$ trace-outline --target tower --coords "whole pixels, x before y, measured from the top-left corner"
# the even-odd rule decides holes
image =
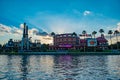
[[[29,49],[29,45],[28,32],[28,25],[27,27],[26,23],[24,23],[23,34],[22,40],[21,43],[21,50],[24,51],[28,51]]]

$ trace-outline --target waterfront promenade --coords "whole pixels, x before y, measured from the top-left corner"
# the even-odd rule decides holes
[[[1,52],[0,54],[13,55],[120,55],[120,52]]]

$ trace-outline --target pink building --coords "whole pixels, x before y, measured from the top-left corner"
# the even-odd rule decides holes
[[[107,48],[108,46],[108,42],[105,38],[104,35],[101,35],[101,37],[96,38],[98,42],[98,43],[97,47],[103,49],[103,50]]]
[[[64,34],[58,34],[53,37],[54,39],[53,38],[54,44],[54,45],[49,46],[49,49],[52,50],[61,50],[76,49],[83,49],[84,47],[89,48],[87,47],[92,47],[101,48],[102,49],[103,47],[103,49],[107,48],[108,44],[108,41],[104,38],[103,34],[102,36],[95,39],[91,38],[80,39],[76,34],[71,33],[68,33]],[[90,44],[91,44],[94,46],[90,46]],[[93,44],[95,43],[97,45],[94,45]],[[90,41],[91,39],[91,43]]]

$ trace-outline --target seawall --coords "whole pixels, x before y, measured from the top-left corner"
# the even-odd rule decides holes
[[[0,54],[3,55],[1,54],[6,55],[120,55],[120,52],[1,52]]]

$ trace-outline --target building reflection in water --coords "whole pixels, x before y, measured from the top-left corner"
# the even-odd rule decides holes
[[[41,70],[48,74],[54,73],[53,72],[54,61],[53,56],[43,56],[41,57],[40,58],[40,66]]]
[[[54,70],[54,76],[60,77],[67,80],[72,79],[70,80],[75,79],[82,79],[87,80],[85,79],[93,78],[93,80],[96,79],[96,80],[98,79],[102,79],[104,80],[105,76],[106,73],[107,75],[108,71],[106,69],[107,65],[106,64],[106,57],[104,56],[74,56],[67,55],[63,56],[59,56],[55,57],[54,62],[55,63]]]
[[[114,75],[112,76],[119,78],[120,76],[120,55],[112,55],[114,56],[109,56],[107,57],[108,61],[107,59],[107,64],[108,66],[107,67],[110,75]]]
[[[36,55],[32,55],[31,57],[30,55],[30,62],[29,67],[30,65],[29,77],[30,79],[34,78],[32,79],[47,79],[51,77],[49,76],[53,73],[53,69],[54,64],[53,60],[54,62],[53,58],[54,60],[53,56],[46,55],[42,55],[41,57],[41,55],[37,55],[36,57]]]
[[[56,56],[54,57],[54,62],[55,64],[54,64],[54,77],[60,78],[59,79],[63,79],[63,80],[73,80],[74,77],[77,75],[75,70],[77,68],[77,65],[78,63],[76,63],[77,62],[77,59],[74,59],[74,57],[70,55],[61,55],[61,56]],[[73,77],[73,76],[75,76]]]
[[[8,55],[5,59],[7,60],[6,64],[7,62],[7,65],[3,67],[5,68],[7,72],[4,74],[6,75],[6,79],[11,80],[12,80],[20,78],[20,74],[22,73],[18,73],[22,71],[18,70],[21,68],[19,68],[20,64],[20,60],[21,60],[20,56],[14,56]]]
[[[27,76],[29,72],[29,56],[25,55],[23,56],[22,57],[20,65],[21,75],[21,79],[24,80],[28,80],[27,77]]]
[[[10,55],[4,55],[6,56],[0,55],[3,57],[0,57],[1,62],[0,63],[0,79],[13,80],[54,80],[89,80],[111,80],[109,79],[113,80],[120,79],[120,56],[109,56],[111,55],[103,56],[87,56],[89,55],[84,56],[80,55],[81,56],[62,55],[61,56],[59,55],[56,56],[52,55],[24,55],[18,56],[14,55],[8,56]]]

